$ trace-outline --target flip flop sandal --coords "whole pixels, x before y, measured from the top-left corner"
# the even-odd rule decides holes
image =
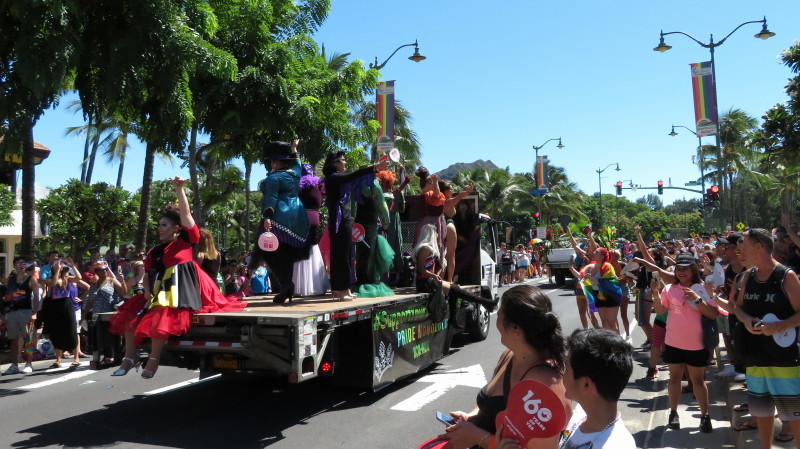
[[[62,367],[63,366],[59,363],[56,362],[52,364],[48,369],[57,369]]]
[[[733,427],[733,430],[737,432],[745,431],[746,430],[757,429],[757,426],[752,425],[747,423],[748,422],[743,422]]]
[[[69,369],[73,369],[73,370],[82,365],[81,364],[80,362],[72,362],[69,367]]]
[[[733,409],[734,411],[739,412],[748,412],[749,410],[748,402],[747,404],[746,402],[735,406]]]
[[[775,437],[775,441],[782,442],[787,443],[785,442],[790,442],[794,440],[794,435],[781,432]]]

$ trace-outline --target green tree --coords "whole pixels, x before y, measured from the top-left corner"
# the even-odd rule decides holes
[[[637,199],[634,201],[638,204],[642,204],[647,206],[653,210],[658,210],[663,209],[663,201],[659,195],[650,193],[645,196]]]
[[[74,3],[68,0],[39,1],[9,0],[0,3],[0,29],[4,35],[0,42],[0,125],[0,137],[6,139],[6,149],[16,149],[16,153],[22,155],[22,192],[21,196],[22,214],[21,225],[22,229],[21,256],[33,258],[33,238],[35,233],[34,210],[34,186],[35,182],[33,129],[44,110],[56,104],[62,91],[70,85],[75,55],[74,37],[78,32],[73,23]]]
[[[664,207],[665,213],[668,215],[689,213],[693,213],[699,210],[702,204],[702,201],[698,199],[689,199],[684,198],[676,200],[671,204]]]
[[[68,246],[70,255],[76,260],[81,260],[84,253],[93,246],[100,246],[108,242],[112,234],[128,226],[135,215],[138,204],[129,192],[103,183],[88,185],[72,178],[64,185],[52,190],[47,197],[38,201],[36,205],[42,220],[50,225],[50,235]]]

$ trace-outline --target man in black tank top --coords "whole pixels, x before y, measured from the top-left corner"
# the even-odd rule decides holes
[[[743,264],[754,266],[746,274],[744,289],[737,299],[735,310],[736,316],[746,327],[753,339],[748,344],[758,345],[753,358],[746,369],[748,392],[748,402],[751,415],[755,416],[761,440],[771,437],[776,407],[780,419],[785,422],[790,421],[793,433],[797,435],[800,431],[800,356],[797,345],[797,327],[800,323],[800,281],[795,273],[785,266],[780,264],[772,257],[773,241],[771,234],[763,229],[753,229],[745,233],[739,244],[740,260]]]

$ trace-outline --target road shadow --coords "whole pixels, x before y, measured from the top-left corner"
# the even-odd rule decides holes
[[[304,423],[319,414],[369,406],[398,389],[406,386],[408,382],[398,382],[377,393],[334,388],[324,379],[293,385],[269,383],[257,380],[241,380],[218,378],[186,388],[151,396],[139,396],[109,404],[102,409],[37,426],[16,430],[19,435],[32,434],[26,439],[12,444],[14,448],[62,447],[67,448],[108,447],[133,447],[152,446],[193,449],[244,448],[263,448],[285,439],[284,430]]]

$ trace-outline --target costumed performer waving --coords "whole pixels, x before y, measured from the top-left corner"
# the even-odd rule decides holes
[[[170,336],[179,336],[187,332],[191,323],[191,314],[241,310],[248,304],[223,296],[214,282],[193,259],[192,246],[200,241],[200,231],[192,216],[184,189],[187,180],[176,177],[170,180],[178,199],[178,207],[171,203],[165,206],[158,224],[158,234],[162,243],[151,249],[145,261],[144,292],[136,295],[126,301],[112,318],[110,332],[125,336],[125,356],[120,367],[111,376],[122,376],[138,364],[135,358],[138,345],[146,338],[151,338],[151,348],[148,361],[141,375],[145,378],[152,378],[157,370],[162,349]]]

